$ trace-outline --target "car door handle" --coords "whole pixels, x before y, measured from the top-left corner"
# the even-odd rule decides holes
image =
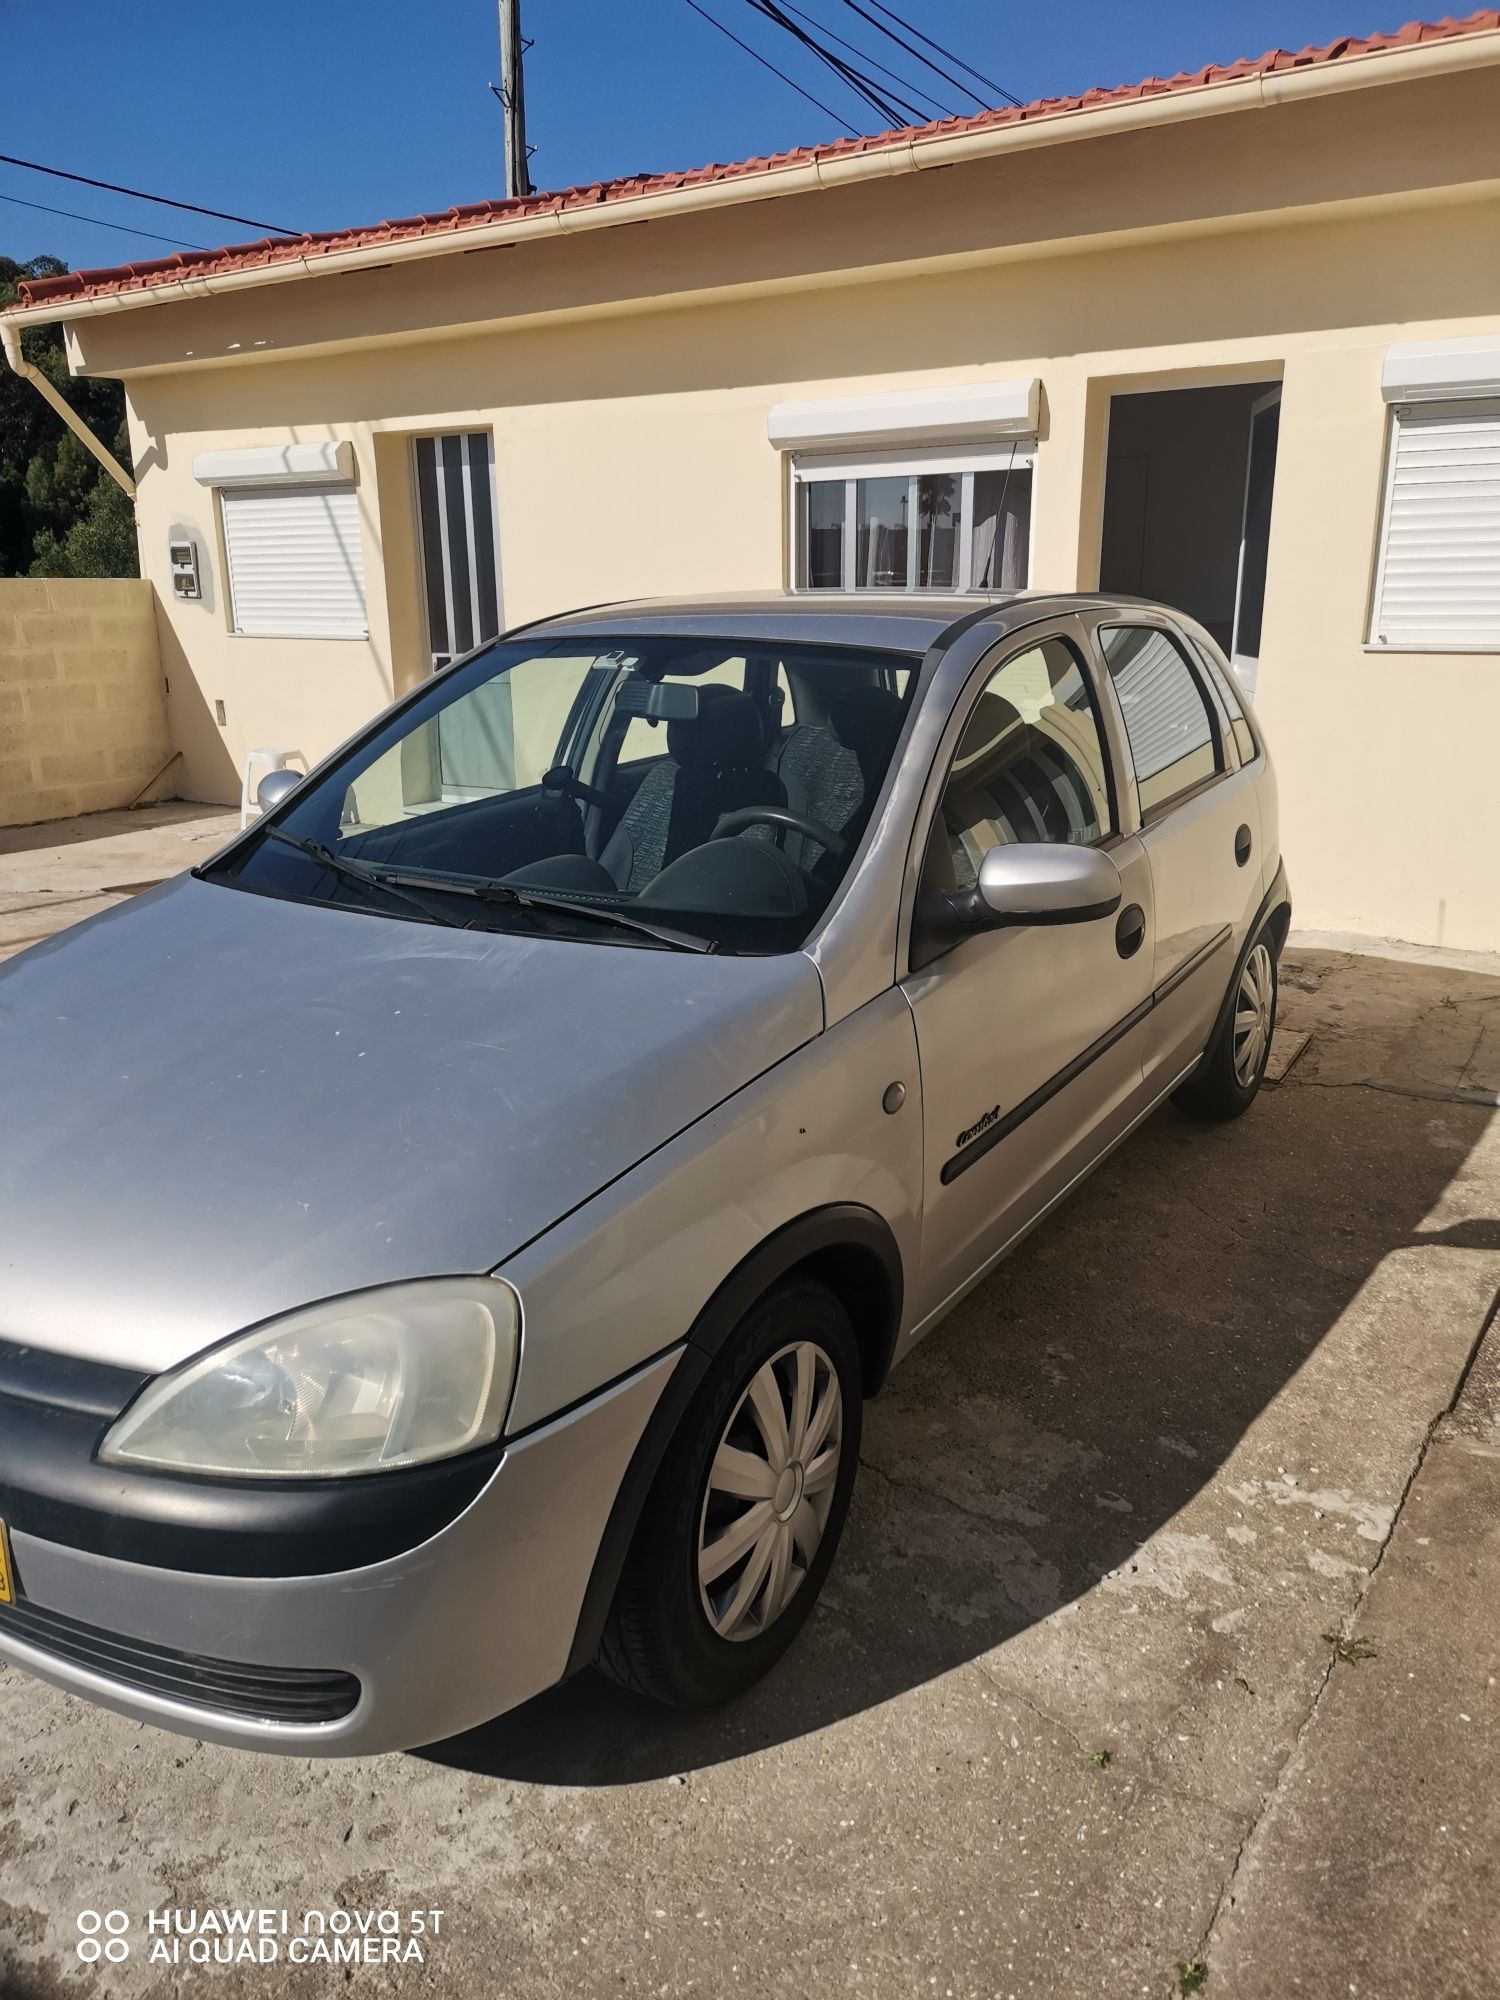
[[[1237,864],[1241,867],[1245,866],[1250,858],[1253,844],[1251,830],[1247,824],[1241,824],[1237,830],[1234,842],[1234,851]]]
[[[1115,934],[1117,950],[1121,958],[1130,958],[1139,950],[1144,940],[1146,928],[1145,913],[1139,904],[1131,904],[1122,910],[1117,920]]]

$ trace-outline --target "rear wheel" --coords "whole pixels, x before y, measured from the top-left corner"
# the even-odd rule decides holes
[[[1277,1001],[1277,956],[1273,934],[1263,929],[1241,962],[1230,1011],[1196,1071],[1174,1095],[1174,1100],[1187,1114],[1206,1120],[1229,1120],[1247,1111],[1261,1087],[1274,1033]]]
[[[660,1467],[637,1528],[602,1643],[599,1664],[613,1679],[664,1702],[700,1707],[730,1699],[757,1681],[786,1651],[812,1609],[837,1549],[857,1465],[862,1409],[861,1357],[847,1314],[828,1288],[808,1279],[777,1286],[746,1315],[704,1379]]]

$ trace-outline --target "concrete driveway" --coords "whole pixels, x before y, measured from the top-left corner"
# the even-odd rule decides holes
[[[914,1355],[870,1410],[854,1511],[825,1599],[791,1657],[752,1698],[707,1718],[666,1715],[587,1677],[472,1735],[415,1754],[333,1765],[264,1760],[154,1733],[0,1671],[0,1988],[7,1996],[389,1993],[455,1996],[994,1995],[1461,1996],[1494,1994],[1500,1954],[1495,1855],[1500,1846],[1500,1336],[1490,1331],[1500,1274],[1500,968],[1359,956],[1297,944],[1285,960],[1277,1081],[1237,1126],[1205,1129],[1162,1111]],[[224,1908],[320,1913],[313,1933],[390,1907],[421,1955],[386,1964],[197,1963],[149,1914]],[[80,1911],[128,1915],[128,1961],[80,1963]]]

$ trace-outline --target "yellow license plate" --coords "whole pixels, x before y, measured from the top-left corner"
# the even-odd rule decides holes
[[[14,1603],[14,1574],[7,1531],[4,1522],[0,1520],[0,1603],[9,1604]]]

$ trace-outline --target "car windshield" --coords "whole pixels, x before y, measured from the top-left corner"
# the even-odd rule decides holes
[[[205,874],[262,894],[338,905],[389,918],[547,932],[600,944],[760,953],[794,950],[810,933],[855,857],[897,741],[916,679],[917,658],[907,654],[749,640],[599,637],[501,643],[441,674],[421,696],[328,770],[255,838]]]

